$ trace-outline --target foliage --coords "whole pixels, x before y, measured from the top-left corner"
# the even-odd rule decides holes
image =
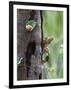
[[[48,63],[49,64],[45,64],[49,66],[47,67],[48,71],[48,78],[62,78],[63,76],[63,47],[60,46],[63,45],[63,11],[44,11],[42,12],[43,20],[43,36],[44,38],[49,36],[53,36],[54,38],[54,39],[51,44],[52,45],[47,46],[49,47],[50,59]]]

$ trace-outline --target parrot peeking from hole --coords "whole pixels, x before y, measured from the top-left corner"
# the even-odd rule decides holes
[[[33,31],[37,23],[36,24],[35,20],[28,20],[26,24],[26,30],[30,32]]]

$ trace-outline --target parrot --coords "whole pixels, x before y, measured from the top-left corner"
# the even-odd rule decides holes
[[[37,23],[36,24],[35,20],[28,20],[26,23],[26,30],[30,32],[33,31]]]

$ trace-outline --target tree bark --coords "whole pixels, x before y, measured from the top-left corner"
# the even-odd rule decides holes
[[[19,65],[17,65],[17,80],[30,80],[41,79],[42,72],[41,63],[41,20],[40,11],[38,10],[31,10],[17,9],[17,57],[23,57],[24,59],[23,58],[23,63]],[[33,54],[30,60],[31,65],[30,65],[28,73],[28,78],[27,75],[27,71],[26,58],[25,54],[27,50],[27,47],[30,41],[31,42],[34,40],[36,44],[36,47],[35,52],[33,57]],[[26,23],[28,19],[29,20],[30,19],[32,19],[37,22],[37,24],[35,28],[32,32],[28,32],[25,27],[26,27]]]

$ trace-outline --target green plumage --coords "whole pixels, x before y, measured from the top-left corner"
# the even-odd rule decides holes
[[[27,25],[31,25],[33,28],[34,29],[37,23],[38,22],[36,22],[33,20],[28,20],[26,24]]]
[[[49,58],[49,53],[44,53],[43,56],[43,61],[48,62]]]

